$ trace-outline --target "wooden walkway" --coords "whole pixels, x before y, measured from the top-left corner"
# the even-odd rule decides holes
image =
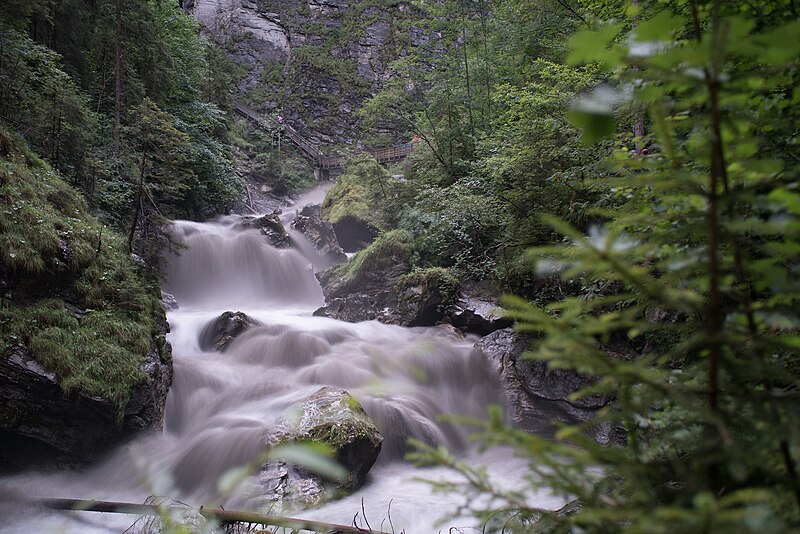
[[[252,109],[240,103],[234,103],[234,111],[260,129],[279,139],[283,137],[287,139],[299,149],[305,156],[309,158],[316,169],[327,170],[343,168],[349,157],[335,154],[327,154],[323,152],[315,145],[298,133],[296,129],[286,123],[282,125],[268,120]],[[413,144],[408,144],[367,151],[380,163],[386,163],[403,160],[411,154],[414,149]]]

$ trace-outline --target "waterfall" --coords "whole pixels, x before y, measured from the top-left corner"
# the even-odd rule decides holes
[[[502,484],[521,485],[524,462],[500,450],[481,455],[470,449],[469,429],[441,417],[449,414],[477,418],[484,417],[487,405],[502,403],[501,388],[485,357],[471,348],[476,341],[439,328],[407,328],[371,322],[352,324],[311,315],[324,301],[312,269],[313,249],[308,243],[276,250],[257,230],[243,229],[234,215],[208,223],[175,221],[172,236],[183,245],[169,258],[165,290],[174,294],[181,308],[168,313],[175,373],[168,399],[163,435],[142,438],[114,452],[110,458],[88,473],[57,475],[21,475],[0,481],[0,491],[9,484],[21,486],[28,493],[141,501],[149,494],[167,495],[195,505],[210,503],[228,508],[264,505],[251,496],[220,492],[219,481],[233,469],[250,464],[265,448],[265,438],[289,407],[324,385],[345,389],[361,403],[384,437],[383,448],[365,486],[354,495],[315,510],[296,513],[348,524],[363,505],[378,525],[392,500],[392,520],[398,532],[433,532],[434,521],[462,505],[462,496],[433,494],[427,485],[414,480],[415,476],[447,477],[441,469],[419,470],[403,460],[410,438],[449,449],[475,461],[487,462]],[[236,338],[221,352],[201,348],[202,331],[225,311],[242,311],[257,323]],[[33,523],[29,517],[0,524],[0,531],[22,532],[55,526],[62,532],[119,532],[124,518],[93,518],[91,529],[83,522],[71,523],[56,515]],[[303,237],[295,232],[291,238],[296,242]]]

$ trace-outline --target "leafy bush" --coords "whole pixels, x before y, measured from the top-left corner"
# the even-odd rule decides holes
[[[478,278],[496,277],[498,267],[494,250],[503,243],[508,223],[507,214],[502,203],[486,193],[480,181],[463,179],[447,188],[431,187],[422,189],[412,203],[403,213],[400,223],[402,227],[414,235],[423,263],[454,268],[461,275]]]

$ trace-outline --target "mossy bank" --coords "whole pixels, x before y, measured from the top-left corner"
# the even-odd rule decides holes
[[[166,393],[172,376],[170,348],[164,337],[167,329],[156,280],[126,252],[125,239],[101,224],[88,210],[84,199],[21,141],[0,132],[6,148],[0,159],[0,393],[0,433],[3,445],[0,449],[0,467],[19,464],[16,457],[21,450],[48,450],[57,462],[82,462],[136,430],[161,427]]]

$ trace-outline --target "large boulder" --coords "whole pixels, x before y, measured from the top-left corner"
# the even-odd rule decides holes
[[[161,335],[156,338],[141,367],[148,378],[131,390],[129,399],[121,413],[109,399],[78,393],[65,394],[54,373],[42,365],[22,346],[16,346],[0,355],[0,470],[14,470],[32,466],[43,468],[58,468],[79,466],[94,462],[112,447],[129,439],[143,431],[158,431],[162,428],[165,405],[173,374],[170,346]]]
[[[351,321],[370,320],[376,319],[386,323],[401,324],[401,320],[397,314],[398,298],[395,288],[403,276],[410,272],[413,247],[411,236],[406,232],[398,230],[384,233],[365,249],[361,251],[347,263],[317,273],[327,304],[315,312],[316,315]]]
[[[343,480],[330,481],[303,468],[283,461],[271,461],[262,467],[258,475],[259,482],[267,498],[285,507],[314,505],[319,503],[337,491],[351,491],[363,485],[368,472],[375,462],[380,452],[383,439],[374,423],[357,400],[343,390],[325,386],[293,407],[289,413],[268,438],[268,445],[273,446],[295,442],[312,441],[326,444],[335,451],[335,459],[344,469],[347,475]]]
[[[377,237],[381,229],[387,229],[388,225],[376,206],[383,204],[391,193],[394,178],[372,156],[362,155],[354,158],[349,162],[345,171],[328,191],[321,205],[321,217],[332,224],[339,243],[346,252],[355,252],[365,247]]]
[[[572,394],[594,383],[592,378],[583,376],[571,370],[551,369],[547,362],[522,357],[528,346],[528,341],[524,336],[510,328],[504,328],[481,338],[474,347],[486,355],[499,373],[504,384],[511,411],[510,415],[513,421],[528,431],[547,434],[553,431],[552,420],[570,424],[588,421],[593,418],[597,410],[612,400],[596,394],[576,399],[571,398]],[[613,429],[605,423],[594,429],[592,433],[598,441],[607,442],[613,438]]]
[[[346,255],[339,244],[333,227],[330,223],[326,222],[321,219],[320,208],[319,204],[311,204],[303,207],[298,213],[290,225],[295,229],[304,234],[307,239],[312,243],[319,255],[328,259],[334,265],[344,263],[347,259]]]
[[[490,281],[472,282],[462,284],[459,296],[450,310],[448,320],[452,325],[466,332],[475,333],[479,335],[485,335],[500,329],[510,327],[514,321],[502,315],[504,311],[499,304],[500,293]]]
[[[280,217],[281,211],[276,209],[273,213],[264,215],[259,217],[251,216],[244,216],[237,222],[236,227],[242,229],[256,229],[267,238],[271,245],[277,248],[287,248],[290,244],[290,238],[281,221]]]
[[[397,296],[397,324],[409,326],[432,326],[445,319],[447,311],[451,308],[457,291],[458,282],[454,275],[448,270],[443,268],[428,268],[415,270],[401,277],[394,289]]]
[[[221,352],[225,351],[233,340],[251,327],[261,325],[261,323],[251,318],[244,313],[239,311],[236,312],[226,311],[217,318],[211,321],[204,326],[201,332],[199,342],[201,349],[205,351],[217,351]]]

